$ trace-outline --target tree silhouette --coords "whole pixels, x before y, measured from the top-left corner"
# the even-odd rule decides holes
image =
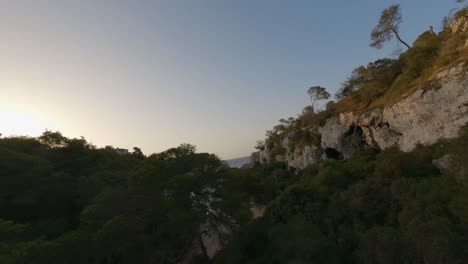
[[[395,4],[383,10],[378,24],[371,32],[371,41],[370,46],[378,49],[382,48],[384,43],[391,40],[394,36],[404,45],[409,49],[411,48],[406,42],[402,40],[398,32],[399,30],[399,26],[402,20],[402,17],[400,12],[400,8],[399,4]]]
[[[326,90],[326,88],[319,86],[313,86],[308,89],[308,93],[310,97],[311,100],[312,112],[315,112],[315,107],[317,102],[319,101],[328,99],[330,96],[330,95]]]

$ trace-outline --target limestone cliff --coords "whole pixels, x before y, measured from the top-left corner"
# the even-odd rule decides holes
[[[452,63],[448,66],[438,70],[421,84],[409,90],[397,103],[381,108],[368,109],[362,112],[344,112],[326,120],[324,125],[286,133],[276,145],[267,144],[258,151],[252,155],[252,162],[268,163],[276,161],[285,162],[291,167],[300,169],[324,159],[346,159],[366,148],[384,149],[395,146],[404,151],[410,151],[420,144],[427,145],[432,144],[441,139],[456,138],[461,127],[468,123],[468,59],[462,58],[457,62]],[[298,146],[294,142],[294,138],[299,133],[308,133],[319,138],[318,142],[305,144]],[[468,27],[468,20],[464,18],[457,21],[451,27],[452,32],[461,32],[466,39]],[[461,48],[466,49],[466,44]]]
[[[319,129],[322,139],[321,145],[322,149],[332,148],[342,153],[345,158],[353,154],[359,146],[366,145],[382,149],[397,145],[402,151],[410,151],[418,144],[431,144],[442,138],[455,138],[460,127],[468,122],[468,79],[466,75],[467,69],[467,63],[460,63],[455,67],[444,70],[437,74],[424,86],[393,106],[382,109],[371,110],[361,115],[353,113],[345,113],[329,120],[324,126]]]

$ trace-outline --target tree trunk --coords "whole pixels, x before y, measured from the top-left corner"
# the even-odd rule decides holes
[[[203,256],[205,259],[209,259],[209,256],[208,255],[206,245],[205,247],[203,240],[201,232],[198,236],[198,239],[200,244],[200,248],[202,252],[201,252]]]
[[[406,42],[402,40],[397,31],[393,29],[394,30],[392,30],[395,35],[399,41],[403,44],[409,49],[411,48]]]

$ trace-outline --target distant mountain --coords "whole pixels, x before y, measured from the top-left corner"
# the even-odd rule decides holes
[[[250,162],[250,156],[246,157],[238,158],[225,161],[228,163],[229,167],[234,168],[240,168],[241,166]]]

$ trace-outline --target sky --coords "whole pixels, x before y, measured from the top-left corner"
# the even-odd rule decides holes
[[[183,143],[190,143],[197,146],[198,151],[214,153],[226,160],[249,155],[258,139],[264,138],[265,132],[276,124],[279,119],[297,115],[309,102],[306,92],[308,87],[319,85],[326,87],[333,94],[354,68],[379,58],[396,56],[395,50],[403,48],[394,41],[381,51],[369,47],[369,34],[377,22],[382,9],[394,3],[401,3],[403,19],[400,29],[402,38],[411,43],[431,25],[440,30],[441,20],[455,5],[455,0],[338,0],[334,1],[226,0],[155,0],[151,1],[101,0],[0,0],[0,132],[3,136],[16,135],[39,136],[45,129],[61,131],[67,137],[83,137],[99,147],[108,145],[124,148],[140,147],[145,154],[159,152]]]

